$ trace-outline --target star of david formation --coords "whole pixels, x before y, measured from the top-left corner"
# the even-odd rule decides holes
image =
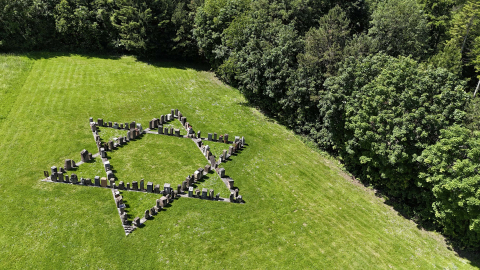
[[[149,122],[149,128],[143,129],[141,124],[134,122],[122,124],[105,122],[99,117],[95,123],[91,117],[89,123],[99,152],[95,154],[90,153],[85,149],[81,151],[81,161],[77,163],[70,159],[65,160],[64,168],[51,167],[51,173],[44,171],[45,177],[42,181],[111,189],[124,230],[127,235],[150,219],[153,215],[157,215],[166,206],[181,197],[188,198],[194,198],[221,202],[244,203],[242,197],[239,193],[239,189],[234,186],[234,180],[225,175],[225,168],[218,168],[222,162],[226,162],[239,153],[246,146],[244,137],[235,136],[234,141],[229,141],[228,133],[217,137],[217,133],[208,133],[208,138],[202,138],[199,130],[196,134],[191,125],[178,109],[172,109],[170,114],[163,115],[159,118],[155,118]],[[133,140],[140,139],[146,134],[151,134],[167,136],[175,136],[192,140],[208,161],[206,167],[197,169],[193,174],[186,177],[185,181],[175,189],[168,183],[164,184],[162,190],[159,185],[152,182],[146,182],[146,188],[143,178],[138,182],[133,180],[131,185],[120,180],[117,185],[115,176],[111,169],[110,163],[107,157],[107,152],[115,150],[118,146],[127,144]],[[162,195],[151,209],[147,209],[143,218],[135,217],[132,222],[128,220],[120,190],[125,191],[155,193]],[[217,173],[230,191],[230,198],[220,198],[219,193],[215,196],[213,189],[194,190],[193,186],[212,170]],[[89,178],[78,179],[77,175],[73,173],[69,177],[66,172],[90,161],[100,156],[106,172],[106,177],[95,176],[93,181]],[[118,129],[127,131],[127,136],[103,143],[98,132],[98,127]],[[204,141],[222,142],[230,146],[217,158],[212,154],[208,145],[204,145]],[[186,136],[181,136],[179,129],[163,127],[163,125],[175,120],[179,120],[187,132]]]

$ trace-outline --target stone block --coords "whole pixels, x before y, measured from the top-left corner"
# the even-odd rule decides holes
[[[239,189],[238,188],[234,190],[235,194],[235,197],[238,197],[239,193]]]
[[[104,168],[106,172],[111,171],[111,168],[110,163],[108,160],[104,162]]]
[[[217,193],[215,199],[218,201],[220,198],[220,193]]]
[[[191,185],[188,190],[188,197],[193,197],[193,191],[194,189]]]
[[[88,186],[91,186],[92,184],[92,182],[90,178],[86,178],[84,184]]]
[[[220,168],[219,171],[219,176],[222,178],[226,177],[225,176],[225,169],[224,168]]]
[[[223,138],[224,142],[224,143],[228,143],[229,142],[228,139],[228,134],[225,134]]]
[[[209,199],[212,199],[213,201],[214,197],[214,190],[212,189],[210,189],[209,194]]]
[[[148,182],[147,185],[147,192],[153,193],[153,183],[152,182]]]
[[[83,149],[85,150],[82,150],[80,154],[81,154],[81,161],[83,162],[87,162],[89,161],[89,157],[88,153],[89,154],[87,150]]]
[[[140,184],[140,190],[143,191],[144,189],[144,179],[141,179]]]
[[[166,117],[166,121],[168,122],[172,120],[172,114],[167,114]]]
[[[52,166],[51,169],[51,173],[54,174],[52,173],[57,173],[58,171],[57,172],[57,167],[56,166]]]
[[[168,205],[168,201],[167,197],[163,196],[160,198],[160,204],[162,207],[163,208],[167,206]]]
[[[150,211],[149,210],[145,210],[144,218],[147,219],[151,218],[150,217]]]
[[[134,190],[138,190],[138,182],[137,181],[133,181],[132,184],[132,189]]]
[[[208,138],[207,139],[208,141],[212,141],[213,139],[213,134],[212,133],[208,133]]]
[[[102,177],[100,180],[100,185],[103,187],[107,187],[107,178],[106,177]]]
[[[125,188],[124,183],[125,182],[121,181],[119,183],[118,189],[123,190]]]
[[[175,136],[180,137],[180,130],[179,129],[175,129],[174,128]]]
[[[234,187],[234,180],[233,179],[229,179],[228,182],[228,187],[229,189],[233,189]]]
[[[115,177],[112,171],[110,170],[108,171],[107,172],[107,177],[108,179],[112,178],[116,178]]]
[[[95,176],[94,179],[94,185],[96,186],[100,186],[100,177],[99,176]]]
[[[203,199],[207,199],[208,195],[208,189],[207,188],[203,188],[202,191],[201,199],[202,198]]]
[[[169,134],[168,127],[165,127],[164,129],[164,133],[165,135],[169,135],[168,132]]]
[[[169,183],[165,183],[164,186],[164,190],[163,188],[164,194],[170,194],[171,190],[171,185]]]
[[[155,207],[152,207],[150,210],[150,216],[156,215],[157,212]]]
[[[188,182],[187,181],[183,181],[182,184],[181,189],[182,191],[186,191],[187,189],[187,184]]]
[[[102,118],[98,118],[97,121],[98,125],[102,127],[103,127],[104,123]]]
[[[136,122],[134,121],[130,123],[129,128],[130,129],[135,129],[136,127]]]
[[[163,130],[163,125],[159,125],[158,128],[158,134],[163,134],[164,133]]]
[[[69,170],[72,169],[71,162],[71,160],[70,159],[66,159],[65,161],[64,168],[65,166],[65,170]]]
[[[198,170],[194,172],[194,182],[196,182],[200,180],[201,180],[201,175],[199,171]]]
[[[113,141],[109,141],[108,144],[109,149],[112,151],[114,149],[114,145]]]
[[[230,202],[234,202],[235,201],[235,197],[234,194],[235,196],[234,192],[231,192],[229,197],[230,201]]]
[[[161,206],[161,201],[162,200],[158,199],[156,201],[156,207],[157,209],[161,209],[162,205]]]
[[[216,164],[215,156],[211,155],[209,158],[211,167],[214,167]]]
[[[70,180],[73,184],[77,184],[78,180],[78,178],[76,174],[71,174],[70,179]]]
[[[177,185],[177,191],[176,189],[177,193],[177,194],[181,194],[182,190],[181,188],[182,186],[181,185]]]
[[[59,171],[61,172],[58,172],[58,182],[63,182],[64,180],[63,172]]]
[[[114,122],[113,127],[115,129],[119,129],[119,124],[116,122]]]
[[[201,138],[201,131],[198,131],[197,134],[197,138]]]
[[[158,184],[156,185],[155,185],[154,189],[154,193],[160,193],[160,185]]]
[[[112,178],[110,179],[109,180],[109,186],[113,188],[115,184],[115,180],[116,179]]]
[[[126,190],[130,190],[130,184],[128,181],[126,185]]]
[[[140,220],[140,218],[139,217],[135,217],[133,221],[133,225],[137,227],[139,227],[141,225]]]
[[[110,120],[108,123],[108,127],[112,127],[112,122]]]
[[[200,196],[200,191],[201,190],[197,189],[195,191],[195,195],[198,199]]]

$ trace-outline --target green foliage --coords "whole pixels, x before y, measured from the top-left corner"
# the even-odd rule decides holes
[[[337,146],[343,147],[341,154],[347,165],[355,174],[365,181],[386,188],[392,195],[412,201],[412,205],[418,205],[425,201],[428,194],[417,188],[415,180],[419,172],[417,158],[427,146],[435,144],[442,129],[462,121],[465,115],[464,108],[467,97],[457,78],[452,74],[443,69],[436,69],[430,66],[422,67],[410,58],[395,58],[380,54],[360,60],[351,58],[345,62],[339,76],[328,79],[325,84],[329,93],[339,95],[333,103],[345,103],[333,114],[332,121],[344,119],[344,129],[337,127],[332,135]]]
[[[437,143],[426,148],[419,159],[426,168],[426,170],[420,173],[419,177],[426,185],[430,186],[434,197],[433,208],[437,222],[442,226],[444,234],[453,237],[461,242],[465,246],[478,247],[480,244],[480,177],[479,173],[480,167],[480,133],[477,131],[473,132],[469,129],[456,125],[441,131],[440,139]]]
[[[248,9],[251,0],[207,0],[202,7],[198,8],[195,18],[195,23],[196,27],[193,32],[195,38],[197,42],[200,51],[210,62],[213,67],[217,67],[221,65],[225,57],[221,59],[217,59],[214,52],[221,43],[224,30],[228,28],[230,24],[236,17],[240,15]]]
[[[194,0],[189,3],[181,2],[178,3],[172,16],[172,22],[176,28],[176,34],[172,41],[174,44],[173,51],[185,58],[193,58],[198,56],[198,52],[197,45],[196,41],[193,36],[194,22],[195,15],[198,7],[199,7],[203,4],[203,0]]]
[[[0,49],[15,50],[24,49],[28,50],[41,48],[54,45],[53,40],[55,24],[52,13],[56,0],[0,0]]]
[[[426,51],[429,40],[427,22],[425,15],[415,0],[407,0],[403,1],[393,0],[386,0],[388,1],[378,3],[372,15],[371,27],[369,30],[369,34],[373,39],[376,50],[383,51],[389,55],[396,56],[400,55],[405,56],[411,55],[415,58],[419,58],[423,57]]]
[[[56,31],[59,35],[59,41],[68,48],[82,48],[92,50],[104,50],[109,46],[113,36],[117,34],[110,21],[110,15],[113,5],[106,0],[100,0],[88,2],[86,1],[71,1],[63,0],[55,6],[54,15],[56,27]]]
[[[308,31],[305,36],[305,54],[299,55],[299,62],[309,70],[314,70],[327,77],[333,75],[337,70],[339,65],[343,58],[343,50],[349,37],[349,21],[345,14],[339,6],[337,6],[330,10],[328,14],[320,18],[319,23],[319,28],[313,28]]]
[[[429,29],[430,43],[430,53],[436,53],[448,36],[448,31],[450,24],[452,10],[455,6],[458,1],[454,0],[419,0],[418,2],[422,8],[426,17],[428,22],[427,25]]]
[[[475,71],[480,75],[480,59],[479,55],[480,49],[480,4],[475,1],[468,1],[459,7],[454,13],[451,22],[450,21],[451,26],[449,30],[449,39],[447,40],[443,51],[433,58],[433,62],[438,65],[446,68],[469,79],[472,79],[476,76]]]
[[[143,2],[131,0],[120,0],[117,2],[118,8],[112,15],[112,23],[119,33],[119,38],[115,45],[117,47],[123,48],[130,51],[141,53],[147,49],[146,45],[148,37],[147,34],[147,29],[152,19],[152,10]]]

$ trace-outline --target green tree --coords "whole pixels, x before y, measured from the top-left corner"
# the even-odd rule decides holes
[[[59,41],[65,46],[71,49],[78,49],[76,48],[99,50],[104,50],[112,45],[111,43],[116,33],[110,22],[110,15],[112,11],[113,5],[106,0],[86,1],[79,0],[75,1],[61,0],[55,7],[54,14],[56,26],[56,31],[59,35],[58,36]]]
[[[480,167],[480,132],[474,131],[455,125],[441,131],[440,139],[436,144],[428,146],[423,152],[419,160],[427,168],[418,175],[421,180],[425,185],[430,186],[434,197],[434,201],[432,205],[435,215],[436,220],[443,229],[443,233],[460,241],[463,245],[471,247],[480,247],[480,177],[479,173]]]
[[[343,52],[347,41],[350,36],[349,25],[349,21],[345,13],[339,6],[335,6],[326,15],[321,17],[319,21],[319,27],[310,29],[305,36],[305,53],[299,55],[299,60],[300,64],[311,70],[321,73],[323,76],[328,77],[335,74],[338,68],[338,66],[344,57]]]
[[[175,25],[176,31],[175,37],[172,40],[174,44],[173,48],[172,48],[175,53],[180,55],[184,58],[192,58],[198,56],[197,44],[193,36],[194,22],[195,15],[198,7],[199,7],[203,4],[203,0],[193,0],[190,2],[180,2],[178,3],[172,16],[172,23]]]
[[[451,22],[451,26],[448,32],[449,38],[445,43],[444,49],[432,58],[432,62],[439,66],[444,67],[457,74],[469,79],[472,87],[476,84],[477,78],[474,78],[480,74],[480,58],[479,54],[480,50],[480,4],[476,1],[469,1],[459,6],[453,14]]]
[[[145,2],[137,0],[116,0],[117,9],[113,13],[111,19],[113,26],[117,29],[119,36],[115,43],[115,46],[126,50],[138,53],[142,53],[147,50],[147,41],[149,37],[147,33],[148,27],[152,20],[152,10]]]
[[[0,49],[9,50],[27,50],[38,49],[46,46],[55,47],[54,37],[55,33],[55,23],[52,12],[55,5],[56,0],[0,0]]]
[[[378,51],[383,51],[389,55],[396,56],[400,55],[405,56],[411,55],[415,58],[424,57],[427,49],[429,40],[427,20],[421,8],[415,0],[405,0],[401,1],[395,0],[388,0],[383,2],[379,2],[372,15],[371,27],[369,30],[369,34],[372,38],[375,46]]]
[[[420,169],[417,159],[425,148],[436,143],[439,137],[441,129],[462,121],[465,115],[464,108],[468,98],[459,79],[444,69],[437,69],[430,66],[424,67],[409,58],[401,57],[397,59],[383,54],[379,54],[361,59],[349,58],[344,64],[338,76],[330,78],[325,82],[328,92],[322,101],[324,110],[322,114],[334,125],[327,126],[335,134],[331,135],[336,145],[342,148],[340,153],[349,169],[363,180],[383,188],[391,195],[402,198],[407,204],[416,206],[424,205],[428,199],[422,187],[417,185],[416,179]]]

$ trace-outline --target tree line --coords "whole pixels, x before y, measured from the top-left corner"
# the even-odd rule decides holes
[[[464,247],[480,248],[480,178],[478,174],[480,163],[480,102],[472,97],[480,84],[480,2],[470,0],[208,0],[0,0],[0,51],[61,50],[87,52],[129,53],[149,57],[170,57],[188,59],[202,59],[210,65],[220,79],[240,90],[250,102],[298,133],[307,136],[321,148],[337,156],[351,173],[363,182],[377,187],[417,222],[434,227]]]

